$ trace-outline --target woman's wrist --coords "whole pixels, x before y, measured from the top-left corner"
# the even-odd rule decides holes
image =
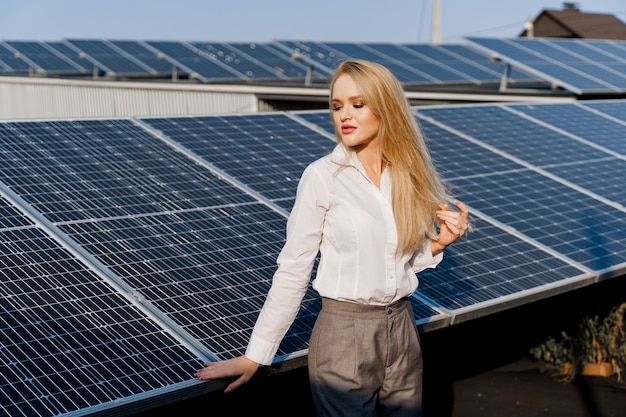
[[[446,247],[448,246],[441,243],[437,240],[432,240],[431,238],[431,251],[433,256],[435,256],[444,251]]]

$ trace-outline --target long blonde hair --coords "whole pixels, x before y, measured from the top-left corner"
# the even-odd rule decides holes
[[[398,235],[398,253],[408,253],[420,248],[426,238],[436,238],[438,234],[437,228],[440,222],[435,213],[451,198],[447,189],[435,167],[425,142],[421,129],[398,80],[386,67],[377,63],[361,60],[346,60],[339,65],[330,83],[331,100],[334,83],[340,75],[346,74],[352,77],[367,105],[380,122],[379,135],[382,158],[390,170],[392,189],[392,204]],[[335,126],[337,141],[341,142],[339,127]]]

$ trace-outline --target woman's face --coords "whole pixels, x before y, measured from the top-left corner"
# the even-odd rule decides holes
[[[355,147],[364,148],[377,139],[380,125],[380,121],[373,113],[370,108],[364,100],[352,77],[347,74],[343,74],[336,79],[333,87],[331,101],[333,123],[338,128],[342,142],[346,147]]]

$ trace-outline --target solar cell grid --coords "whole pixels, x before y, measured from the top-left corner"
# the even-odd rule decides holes
[[[427,120],[418,120],[422,129],[432,157],[438,170],[445,179],[454,182],[454,178],[485,175],[491,173],[517,170],[522,168],[522,166],[496,153],[462,138]],[[451,152],[450,149],[462,149],[462,152]]]
[[[283,54],[263,43],[239,42],[230,42],[226,45],[233,50],[239,51],[252,59],[266,66],[270,69],[270,73],[273,78],[297,78],[304,79],[307,71],[307,66],[294,60],[288,55]]]
[[[0,152],[0,160],[4,162],[0,170],[0,177],[53,222],[132,215],[249,202],[254,200],[225,182],[220,181],[208,171],[170,148],[128,120],[89,122],[41,122],[6,123],[5,131],[8,135],[5,152]],[[29,142],[21,141],[22,136],[29,137]],[[21,158],[14,158],[17,150]]]
[[[586,108],[590,108],[596,111],[600,111],[604,114],[617,119],[622,123],[626,123],[626,100],[620,100],[591,101],[580,104]]]
[[[586,276],[584,271],[557,258],[521,239],[478,218],[475,218],[475,231],[449,249],[451,256],[446,256],[437,269],[422,271],[417,294],[433,301],[436,306],[452,310],[472,307],[476,308],[482,303],[490,302],[501,297],[505,298],[523,295],[524,291],[555,283],[566,284],[568,279],[576,277],[582,279]]]
[[[241,353],[246,344],[253,322],[251,318],[244,319],[250,326],[241,328],[242,315],[256,316],[261,307],[275,267],[275,261],[284,239],[285,217],[263,205],[257,205],[175,213],[157,216],[108,220],[62,225],[61,228],[157,307],[203,343],[218,356],[224,358]],[[221,335],[213,339],[202,324],[215,320]],[[227,337],[232,341],[225,345],[219,341]],[[282,354],[290,353],[283,346]],[[311,292],[307,298],[316,298]],[[288,334],[287,340],[295,336]]]
[[[185,381],[201,361],[125,298],[75,259],[72,255],[37,228],[28,228],[0,231],[0,262],[3,266],[0,284],[0,339],[3,359],[0,363],[0,405],[4,415],[54,416],[98,406],[113,407],[125,397],[168,389],[173,385]]]
[[[252,79],[263,78],[271,79],[280,77],[280,75],[268,68],[268,62],[255,60],[238,51],[236,46],[232,46],[228,44],[220,42],[190,42],[193,46],[211,55],[214,59],[218,60],[239,73],[242,78],[248,78]]]
[[[576,40],[586,46],[586,47],[599,50],[611,57],[621,62],[626,62],[626,43],[621,41],[590,40]]]
[[[55,51],[51,49],[43,42],[27,41],[7,41],[7,43],[17,50],[22,55],[28,57],[28,59],[36,64],[39,68],[48,72],[76,72],[84,70],[83,68],[76,66],[73,62],[66,59],[61,55],[58,55]]]
[[[165,60],[158,58],[158,54],[144,46],[143,44],[138,41],[130,40],[111,40],[110,43],[125,53],[140,61],[155,73],[167,74],[172,72],[173,68],[172,64]]]
[[[0,364],[0,393],[13,415],[47,416],[104,405],[114,407],[143,395],[158,395],[189,381],[202,360],[176,340],[171,330],[197,339],[211,358],[226,359],[242,354],[270,284],[284,237],[286,218],[302,169],[335,147],[327,111],[226,116],[151,118],[138,120],[91,120],[0,123],[0,179],[51,222],[50,229],[62,231],[86,255],[92,256],[120,287],[134,289],[158,317],[155,321],[38,228],[7,201],[0,200],[0,227],[0,256],[0,345],[9,345]],[[621,123],[585,111],[586,106],[620,115],[619,103],[590,102],[553,107],[518,105],[476,105],[415,108],[437,166],[454,187],[454,193],[475,211],[475,231],[452,247],[438,268],[420,273],[420,286],[412,302],[418,322],[445,321],[449,314],[462,319],[508,308],[509,302],[547,288],[566,288],[576,282],[595,280],[597,274],[624,270],[626,263],[626,222],[623,211],[530,169],[535,165],[603,195],[618,195],[624,161],[519,115],[522,109],[546,123],[587,136],[595,129],[604,133],[595,139],[617,147]],[[306,354],[308,338],[321,301],[309,287],[296,321],[281,344],[278,361]],[[559,116],[580,121],[580,126],[561,124]],[[595,155],[602,155],[602,169],[593,169]],[[160,132],[169,144],[147,132],[146,127]],[[175,329],[169,330],[158,324],[172,322]],[[244,187],[231,185],[229,178],[238,180]],[[524,160],[525,167],[506,155]],[[270,201],[259,201],[252,190]]]
[[[337,67],[340,62],[348,57],[347,55],[339,51],[333,49],[321,42],[293,41],[281,41],[277,43],[292,52],[291,53],[299,54],[305,57],[309,60],[313,62],[318,66],[325,69],[331,70]]]
[[[335,134],[328,110],[322,111],[308,111],[299,112],[297,111],[291,113],[300,119],[301,119],[316,126],[331,135],[335,139]]]
[[[626,123],[620,123],[596,112],[590,111],[585,105],[559,104],[554,103],[550,105],[508,105],[510,109],[521,112],[533,118],[549,124],[589,142],[626,157],[626,141],[624,141],[624,134],[626,130]]]
[[[540,167],[606,158],[606,153],[549,128],[538,124],[507,111],[505,106],[484,106],[450,107],[443,109],[418,109],[418,114],[430,117],[446,125],[524,161]]]
[[[437,79],[426,73],[420,71],[419,68],[415,69],[411,68],[410,66],[368,48],[365,44],[359,43],[333,42],[324,42],[326,46],[348,57],[358,59],[364,59],[380,63],[384,65],[403,83],[413,83],[425,82],[432,83],[437,81]]]
[[[152,72],[150,68],[143,65],[132,57],[122,53],[108,44],[106,40],[76,39],[68,39],[67,42],[74,46],[77,50],[87,55],[87,57],[99,64],[100,68],[116,74],[147,74]]]
[[[502,39],[468,38],[470,43],[491,53],[497,53],[502,59],[535,75],[557,83],[561,86],[578,94],[597,92],[622,92],[626,87],[626,77],[624,73],[624,61],[615,56],[607,55],[601,52],[601,48],[587,48],[581,47],[581,40],[549,39],[530,39],[526,38],[514,39]]]
[[[456,63],[449,65],[446,63],[432,58],[419,52],[393,44],[367,43],[366,46],[407,65],[413,68],[414,70],[424,74],[426,80],[431,80],[437,82],[475,82],[476,80],[470,78],[464,73],[458,70]]]
[[[193,51],[192,47],[186,47],[182,42],[164,41],[146,41],[146,43],[158,51],[164,54],[170,61],[189,74],[195,74],[200,80],[205,81],[210,79],[219,80],[224,80],[241,79],[241,76],[225,67],[212,60]]]
[[[266,197],[287,209],[291,207],[299,178],[306,165],[327,153],[334,147],[334,142],[319,133],[309,129],[284,114],[252,114],[215,117],[171,118],[165,120],[141,119],[146,123],[161,131],[166,136],[236,179],[246,184]]]
[[[6,71],[11,72],[15,71],[23,73],[28,71],[30,68],[30,64],[22,59],[17,59],[14,52],[0,40],[0,62],[2,62],[8,67]]]
[[[519,172],[496,174],[474,179],[456,178],[455,185],[463,201],[471,207],[502,222],[522,234],[569,258],[575,263],[597,272],[607,269],[620,267],[626,260],[626,218],[622,211],[609,206],[580,192],[532,171]],[[603,238],[600,231],[609,226],[615,233],[610,240]]]

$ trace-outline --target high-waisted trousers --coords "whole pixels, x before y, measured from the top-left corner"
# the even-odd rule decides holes
[[[421,416],[423,366],[420,342],[411,305],[409,299],[402,299],[388,306],[371,306],[323,298],[321,310],[313,328],[309,347],[308,362],[311,391],[316,413],[319,417],[394,416]]]

